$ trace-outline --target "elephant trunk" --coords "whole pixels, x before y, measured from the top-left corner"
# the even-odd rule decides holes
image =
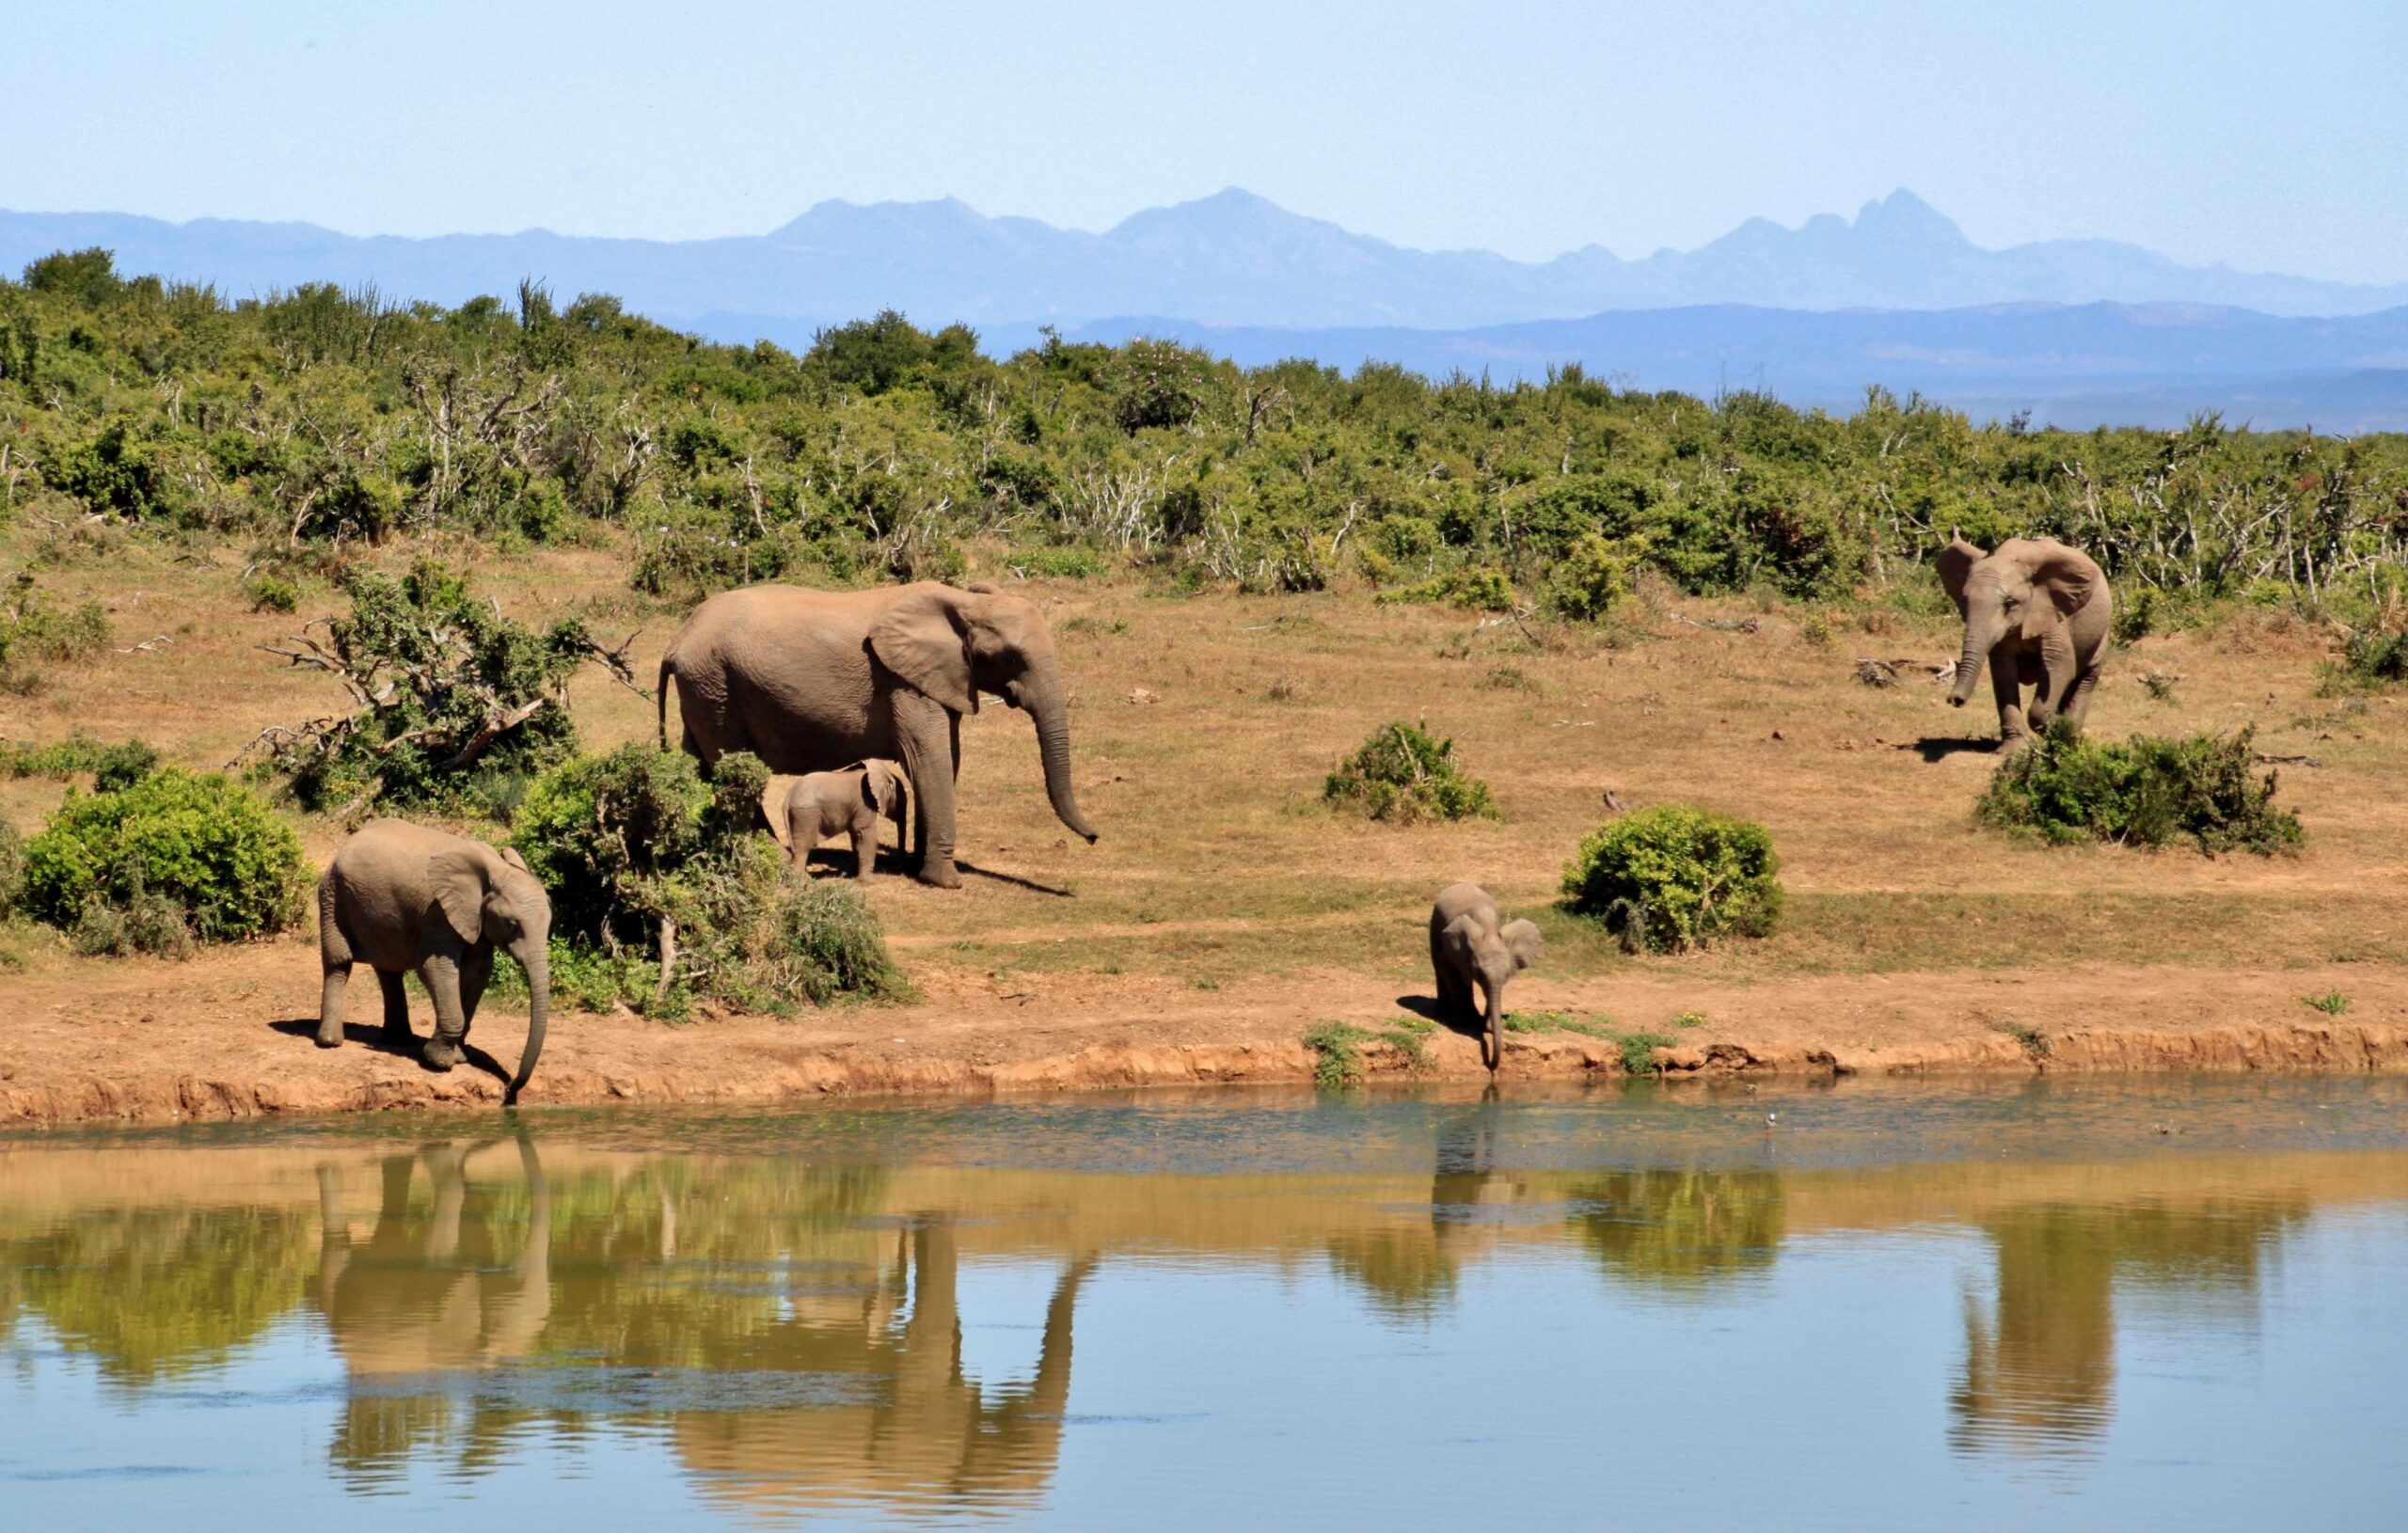
[[[1963,644],[1949,699],[1952,705],[1962,706],[1968,703],[1979,680],[1984,661],[2001,636],[2002,621],[1981,617],[1968,619]]]
[[[515,945],[511,951],[526,974],[530,994],[530,1008],[528,1031],[518,1069],[505,1090],[504,1106],[513,1104],[534,1071],[542,1051],[547,1030],[549,992],[547,942],[531,939]]]
[[[1481,1042],[1483,1066],[1494,1075],[1501,1062],[1502,1033],[1503,1029],[1502,984],[1494,984],[1484,987],[1487,992],[1483,1019],[1484,1025]]]
[[[1071,782],[1067,706],[1057,687],[1035,693],[1026,703],[1038,735],[1048,795],[1054,812],[1065,826],[1092,845],[1098,838],[1096,830],[1080,812]]]

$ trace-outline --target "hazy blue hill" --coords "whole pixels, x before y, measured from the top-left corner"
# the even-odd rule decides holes
[[[718,311],[832,324],[894,306],[925,324],[996,324],[1139,313],[1199,323],[1300,328],[1383,325],[1452,329],[1583,316],[1603,310],[1737,304],[1768,308],[1953,308],[2004,302],[2205,302],[2278,314],[2364,313],[2408,304],[2408,284],[2371,287],[2180,265],[2137,246],[2103,241],[2052,241],[1990,251],[1972,244],[1952,221],[1906,190],[1866,204],[1852,219],[1822,214],[1793,229],[1758,218],[1699,248],[1624,260],[1595,245],[1541,262],[1515,261],[1487,251],[1417,251],[1351,231],[1236,189],[1134,214],[1100,235],[979,213],[957,199],[863,205],[828,200],[767,234],[675,243],[564,236],[542,230],[418,239],[350,236],[303,224],[202,220],[182,225],[122,214],[0,213],[0,269],[12,269],[54,249],[100,244],[118,251],[121,268],[209,282],[238,295],[315,280],[375,284],[388,294],[453,303],[534,276],[561,293],[610,291],[640,310],[673,320]]]

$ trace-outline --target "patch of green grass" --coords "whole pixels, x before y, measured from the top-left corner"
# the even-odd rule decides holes
[[[2047,1059],[2052,1051],[2052,1045],[2047,1036],[2036,1027],[2011,1020],[2000,1020],[1990,1024],[1994,1030],[2012,1037],[2023,1050],[2028,1057],[2036,1063]]]
[[[1437,1024],[1421,1018],[1402,1018],[1391,1027],[1369,1029],[1339,1021],[1323,1022],[1307,1031],[1300,1041],[1316,1055],[1314,1081],[1316,1089],[1326,1092],[1341,1091],[1360,1083],[1364,1074],[1363,1046],[1379,1042],[1396,1051],[1408,1068],[1418,1074],[1434,1067],[1424,1044],[1437,1031]]]
[[[1603,1018],[1584,1021],[1561,1011],[1544,1010],[1540,1011],[1508,1013],[1503,1019],[1506,1032],[1528,1033],[1563,1032],[1594,1037],[1612,1037],[1608,1025],[1610,1019]]]
[[[2339,1016],[2347,1013],[2351,1005],[2350,999],[2337,988],[2320,996],[2303,997],[2304,1004],[2330,1016]]]
[[[1654,1058],[1654,1051],[1659,1048],[1672,1046],[1677,1040],[1670,1035],[1646,1030],[1610,1035],[1619,1050],[1624,1072],[1633,1076],[1658,1072],[1658,1067]]]

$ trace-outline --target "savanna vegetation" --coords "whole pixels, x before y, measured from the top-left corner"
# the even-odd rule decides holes
[[[441,817],[542,861],[562,909],[554,983],[593,1003],[769,1004],[900,989],[880,926],[921,974],[1158,971],[1204,991],[1275,966],[1420,963],[1402,940],[1444,876],[1476,873],[1548,926],[1547,972],[1676,961],[1700,972],[2027,962],[2033,954],[2234,958],[2201,901],[2249,904],[2245,962],[2386,950],[2365,876],[2404,834],[2371,794],[2408,646],[2408,435],[2251,432],[2205,417],[2180,432],[2032,430],[1875,391],[1845,418],[1744,392],[1709,400],[1618,388],[1572,368],[1522,386],[1293,362],[1248,370],[1167,343],[1045,344],[1005,359],[889,313],[825,332],[808,351],[714,345],[540,285],[448,308],[319,286],[247,300],[118,273],[104,251],[39,261],[0,295],[0,794],[24,843],[0,861],[29,867],[45,820],[175,768],[229,769],[318,854],[369,813]],[[633,682],[698,596],[765,578],[842,586],[966,575],[1020,585],[1046,602],[1078,691],[1079,761],[1113,822],[1091,853],[988,779],[964,821],[1006,880],[950,898],[900,884],[787,896],[712,837],[713,784],[611,748],[651,734]],[[2062,854],[1981,830],[1973,812],[1991,765],[1918,737],[1968,727],[1925,687],[1860,686],[1858,664],[1953,651],[1955,618],[1926,565],[1949,535],[2056,535],[2095,554],[2116,587],[2119,642],[2185,669],[2142,697],[2115,664],[2070,791],[2118,796],[2176,846],[2210,844],[2104,742],[2260,731],[2204,768],[2256,791],[2254,751],[2317,758],[2281,783],[2312,824],[2340,806],[2374,817],[2327,869],[2329,899],[2094,869],[2100,898],[2066,901]],[[56,896],[22,870],[0,892],[103,951],[251,934],[187,902],[168,923],[149,873]],[[2044,751],[2010,766],[2027,799],[2067,761]],[[1957,937],[1975,917],[2022,936],[1975,955]],[[1969,845],[2013,876],[1969,887]],[[972,770],[1016,778],[1008,749],[972,753]],[[117,598],[135,570],[152,608]]]

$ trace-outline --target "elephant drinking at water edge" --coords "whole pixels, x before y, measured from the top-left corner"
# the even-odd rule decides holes
[[[901,760],[911,786],[923,882],[956,888],[955,784],[959,766],[959,722],[985,691],[1029,714],[1038,733],[1049,798],[1059,820],[1092,844],[1097,833],[1078,809],[1070,778],[1067,688],[1049,628],[1032,603],[991,587],[919,583],[862,592],[825,592],[781,585],[750,587],[715,595],[697,608],[673,640],[659,666],[659,710],[663,744],[671,679],[676,683],[685,748],[708,766],[728,751],[751,751],[775,773],[800,775],[878,758]]]

